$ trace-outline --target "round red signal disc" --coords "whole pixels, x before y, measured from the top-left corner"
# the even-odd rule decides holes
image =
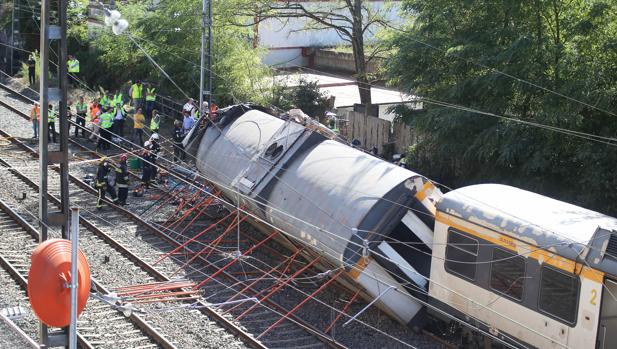
[[[30,304],[39,320],[50,327],[67,327],[70,323],[70,290],[69,286],[71,281],[71,244],[69,240],[59,239],[51,239],[40,244],[34,251],[31,258],[31,265],[28,276],[28,292]],[[86,305],[90,290],[90,269],[84,254],[79,249],[78,254],[78,271],[77,300],[78,306],[77,315],[81,314]]]

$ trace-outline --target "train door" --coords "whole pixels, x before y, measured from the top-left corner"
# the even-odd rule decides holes
[[[600,321],[598,334],[597,347],[599,349],[610,349],[617,348],[617,281],[606,279],[605,284],[603,289],[601,310],[600,315]]]

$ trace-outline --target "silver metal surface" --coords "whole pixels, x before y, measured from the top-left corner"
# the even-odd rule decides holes
[[[77,349],[77,309],[78,305],[77,301],[78,273],[78,255],[79,223],[79,208],[73,207],[71,210],[71,236],[70,234],[71,242],[71,282],[70,319],[69,342],[70,349]]]
[[[286,231],[318,251],[325,251],[339,263],[351,243],[359,245],[357,254],[352,252],[353,258],[360,258],[364,238],[372,244],[387,235],[398,217],[398,211],[408,212],[405,205],[424,184],[425,180],[419,175],[336,141],[328,139],[292,121],[285,121],[257,110],[249,110],[221,129],[209,127],[201,141],[197,159],[197,167],[204,174],[227,187],[226,196],[237,201],[236,187],[255,200],[241,199],[254,212],[260,212],[265,220]],[[283,147],[282,153],[274,158],[268,155],[268,150],[274,143]],[[261,201],[267,205],[261,205],[256,202]],[[372,236],[368,231],[376,231]]]

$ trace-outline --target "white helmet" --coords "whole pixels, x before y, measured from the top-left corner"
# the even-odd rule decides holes
[[[159,140],[159,136],[158,133],[153,133],[151,137],[151,139],[155,140]]]
[[[151,146],[151,142],[150,141],[146,141],[144,144],[144,148],[147,148]]]

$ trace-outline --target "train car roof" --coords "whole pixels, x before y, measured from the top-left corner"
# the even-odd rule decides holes
[[[508,235],[536,246],[543,247],[567,258],[574,259],[578,257],[585,257],[588,245],[597,245],[595,240],[601,239],[605,241],[612,231],[617,231],[617,219],[606,215],[535,193],[510,186],[495,184],[480,184],[454,190],[445,194],[437,206],[438,210]],[[610,233],[601,235],[595,233],[601,231]]]

